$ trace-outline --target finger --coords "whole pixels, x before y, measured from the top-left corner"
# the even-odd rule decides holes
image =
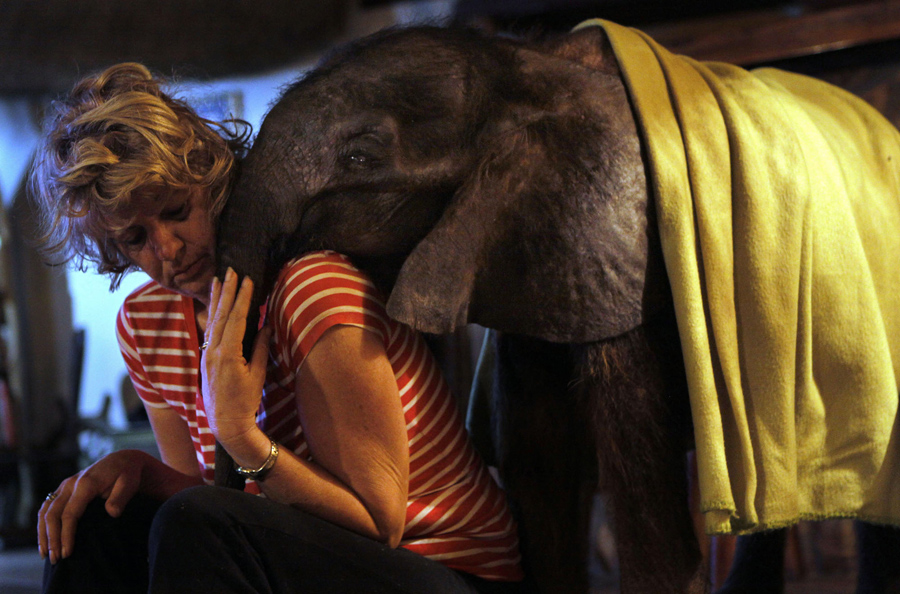
[[[213,277],[211,285],[209,302],[207,306],[207,311],[206,322],[203,328],[203,335],[200,340],[201,344],[201,363],[205,366],[206,356],[206,350],[208,350],[210,338],[212,334],[212,326],[213,320],[216,314],[216,308],[221,292],[221,282],[217,277]]]
[[[214,306],[215,313],[209,319],[208,324],[212,324],[209,334],[209,343],[211,348],[218,348],[222,338],[229,315],[233,306],[237,285],[237,274],[229,267],[226,273],[224,281],[221,286],[220,292]]]
[[[51,501],[45,501],[42,505],[42,512],[40,520],[43,520],[43,537],[45,552],[51,563],[54,564],[61,558],[63,548],[64,548],[61,536],[62,532],[62,517],[68,502],[69,495],[66,489],[62,488],[57,491],[57,497]]]
[[[45,499],[40,508],[38,514],[38,538],[39,552],[42,558],[46,558],[48,553],[49,548],[48,544],[49,542],[47,530],[48,528],[48,523],[47,514],[52,504],[52,500],[48,499]],[[56,494],[56,498],[58,498],[61,487],[54,492]]]
[[[211,324],[211,321],[215,315],[216,308],[221,292],[221,281],[215,276],[211,284],[209,304],[207,308],[207,316],[208,324]]]
[[[249,276],[245,276],[241,282],[231,315],[242,320],[246,319],[252,299],[253,291],[253,281]]]
[[[139,487],[139,481],[132,479],[128,474],[123,474],[118,479],[113,486],[109,495],[106,500],[105,507],[110,516],[117,518],[121,515],[128,502],[133,498]]]
[[[38,513],[38,523],[37,534],[39,550],[39,553],[42,559],[46,559],[48,547],[47,546],[46,524],[45,515],[45,508],[50,506],[46,501],[41,507]]]
[[[60,532],[58,538],[61,545],[59,553],[60,558],[64,558],[70,555],[74,548],[76,529],[77,525],[87,506],[99,494],[94,481],[82,475],[75,484],[75,488],[65,502],[65,506],[62,510],[60,516]],[[62,494],[54,503],[63,499]]]

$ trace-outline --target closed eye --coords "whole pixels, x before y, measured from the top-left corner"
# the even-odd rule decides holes
[[[183,203],[164,209],[160,214],[161,218],[168,220],[181,221],[186,220],[190,213],[190,208],[188,202],[183,202]]]
[[[146,240],[146,234],[142,228],[138,227],[128,228],[121,236],[115,238],[114,241],[123,252],[132,252],[139,251],[143,246]]]

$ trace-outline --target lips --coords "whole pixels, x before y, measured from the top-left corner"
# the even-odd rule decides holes
[[[207,260],[207,256],[202,256],[189,265],[176,271],[172,276],[173,282],[180,283],[190,280],[200,272],[203,270],[203,266]]]

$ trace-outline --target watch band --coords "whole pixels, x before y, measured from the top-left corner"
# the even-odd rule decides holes
[[[243,477],[259,481],[262,481],[275,464],[279,453],[279,448],[277,443],[270,438],[270,451],[268,456],[261,466],[256,469],[252,469],[236,466],[234,471]]]

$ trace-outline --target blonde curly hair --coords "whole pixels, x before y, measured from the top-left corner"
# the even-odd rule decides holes
[[[48,262],[54,264],[73,263],[79,270],[87,270],[89,262],[111,279],[111,291],[117,287],[125,273],[136,268],[109,237],[116,220],[121,221],[134,197],[149,195],[163,197],[174,191],[201,191],[208,201],[210,216],[215,218],[221,211],[235,176],[239,159],[247,152],[251,130],[248,123],[237,120],[221,123],[201,118],[188,104],[161,91],[164,81],[138,63],[122,63],[80,81],[68,96],[52,104],[29,180],[30,194],[39,211],[41,251]]]

